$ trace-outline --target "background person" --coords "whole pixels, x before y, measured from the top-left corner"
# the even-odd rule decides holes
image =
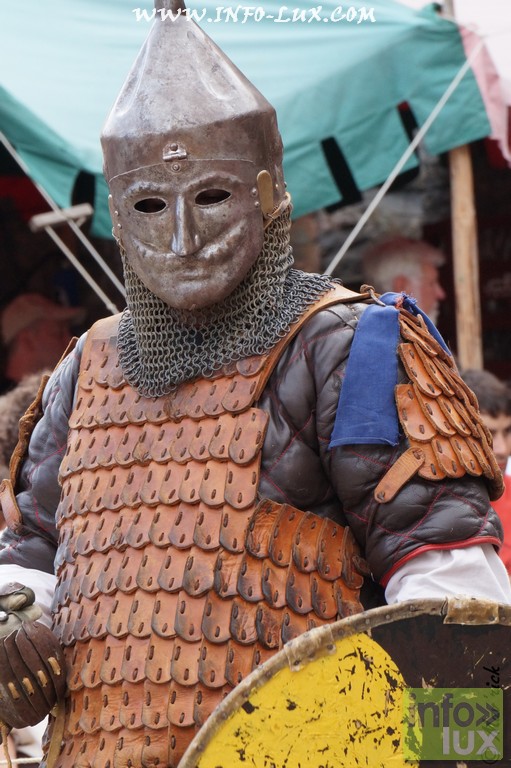
[[[416,299],[421,310],[436,324],[438,320],[440,304],[447,297],[439,281],[439,268],[445,260],[441,252],[424,241],[402,237],[394,237],[379,242],[369,247],[362,255],[364,279],[366,283],[371,285],[380,293],[390,292],[405,293]]]
[[[508,385],[490,372],[485,370],[467,369],[462,374],[462,378],[474,392],[479,402],[480,413],[484,424],[491,433],[493,441],[493,451],[504,477],[505,488],[504,493],[500,498],[491,504],[500,516],[504,529],[504,539],[500,554],[509,574],[511,574],[511,476],[506,472],[511,454],[511,393]]]
[[[53,368],[59,360],[72,337],[71,322],[76,322],[83,316],[83,309],[60,305],[37,293],[25,293],[17,296],[2,310],[0,322],[2,341],[6,351],[3,375],[3,380],[0,385],[0,394],[14,387],[25,376],[47,368]]]

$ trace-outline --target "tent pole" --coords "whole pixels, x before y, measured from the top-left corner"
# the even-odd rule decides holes
[[[81,204],[55,212],[47,212],[34,215],[29,222],[29,226],[32,232],[37,232],[44,230],[97,295],[112,314],[116,314],[119,310],[81,263],[68,246],[56,232],[54,226],[74,220],[79,228],[91,215],[94,210],[89,203]]]
[[[465,145],[449,151],[451,191],[451,212],[453,252],[453,265],[456,315],[457,355],[460,368],[483,369],[482,333],[476,213],[475,209],[472,165],[469,146]]]
[[[88,272],[51,226],[46,226],[44,229],[48,235],[59,248],[66,257],[102,301],[111,314],[118,314],[119,310]]]
[[[112,271],[99,253],[74,221],[67,219],[66,222],[70,228],[82,244],[99,265],[123,297],[125,297],[125,290],[123,284]],[[60,212],[61,209],[45,189],[31,177],[29,170],[25,163],[14,147],[3,133],[0,130],[0,141],[22,170],[32,182],[38,191],[48,204],[51,209],[56,212]]]
[[[482,344],[482,330],[480,296],[478,245],[472,164],[469,145],[464,145],[449,151],[451,203],[451,219],[455,310],[458,363],[461,369],[482,369],[484,366]],[[441,15],[455,20],[454,0],[445,0]],[[482,45],[481,39],[478,48]]]

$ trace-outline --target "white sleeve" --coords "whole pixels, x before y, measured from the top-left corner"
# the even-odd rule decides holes
[[[385,591],[385,597],[389,604],[411,599],[444,597],[455,595],[464,595],[511,605],[511,589],[509,577],[503,563],[491,543],[456,549],[444,550],[430,550],[416,556],[399,568],[389,581]]]
[[[50,609],[56,585],[56,575],[33,569],[28,569],[15,564],[2,564],[0,567],[0,584],[6,584],[12,582],[17,582],[32,589],[36,597],[36,601],[42,609],[43,614],[39,620],[44,624],[51,628],[51,614]]]

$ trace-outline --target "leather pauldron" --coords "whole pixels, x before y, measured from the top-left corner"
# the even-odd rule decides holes
[[[400,308],[400,326],[401,342],[398,348],[399,357],[409,378],[407,383],[398,384],[396,388],[396,403],[401,426],[409,442],[409,448],[383,477],[374,492],[376,500],[382,503],[390,502],[407,481],[416,474],[428,480],[439,481],[449,478],[459,478],[466,474],[486,477],[491,500],[499,498],[503,490],[503,479],[492,449],[492,437],[482,421],[475,395],[460,377],[453,359],[428,331],[422,319]]]

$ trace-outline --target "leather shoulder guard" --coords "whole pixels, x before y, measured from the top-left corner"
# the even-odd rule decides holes
[[[21,534],[23,529],[22,515],[16,499],[16,488],[21,467],[28,454],[28,448],[33,431],[43,414],[43,395],[50,376],[44,373],[41,378],[37,392],[33,400],[24,413],[20,414],[18,436],[18,440],[9,462],[9,478],[5,478],[0,484],[0,512],[4,519],[8,528],[16,534]],[[76,346],[77,339],[73,337],[57,365],[57,367],[64,359]]]
[[[17,503],[14,488],[16,484],[21,465],[27,453],[30,437],[35,425],[42,415],[42,399],[44,390],[49,378],[49,375],[43,375],[37,392],[34,399],[20,419],[19,424],[18,441],[11,457],[9,466],[10,477],[3,480],[0,484],[0,510],[8,528],[15,533],[20,533],[22,529],[22,516]]]
[[[18,441],[11,458],[9,466],[10,474],[10,479],[13,487],[15,488],[21,466],[27,454],[30,439],[35,426],[41,417],[43,412],[43,397],[44,391],[50,377],[48,374],[44,374],[41,378],[38,390],[34,399],[20,419],[19,424],[19,434]],[[77,342],[77,338],[73,337],[64,352],[56,367],[57,367],[74,348]]]
[[[453,359],[428,331],[422,319],[401,308],[399,318],[401,342],[398,347],[398,354],[410,381],[396,386],[396,403],[401,426],[411,446],[385,474],[375,490],[375,499],[381,503],[389,502],[415,473],[428,480],[438,481],[447,478],[459,478],[466,474],[485,477],[488,482],[490,500],[500,498],[504,488],[502,476],[492,450],[492,436],[482,421],[475,395],[460,377]]]
[[[26,455],[30,438],[35,425],[42,415],[42,400],[44,390],[49,379],[49,375],[45,374],[41,378],[40,384],[34,399],[23,415],[20,414],[18,441],[10,460],[10,477],[13,485],[15,487],[21,464]]]

